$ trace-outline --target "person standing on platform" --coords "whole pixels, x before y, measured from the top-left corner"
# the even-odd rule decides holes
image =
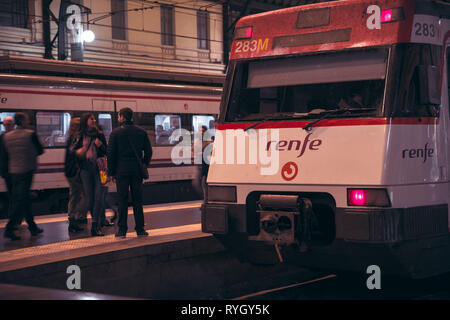
[[[114,208],[111,204],[108,198],[108,192],[109,186],[112,182],[110,181],[105,183],[101,183],[100,187],[101,189],[101,196],[103,200],[102,202],[103,206],[101,209],[100,219],[99,219],[101,227],[109,227],[114,226],[114,223],[110,222],[106,217],[106,209],[108,208],[112,209],[115,213],[116,217],[117,215]],[[103,129],[99,124],[98,127],[102,132],[104,130]]]
[[[0,136],[0,158],[1,156],[0,165],[0,175],[4,178],[7,190],[9,205],[9,209],[11,204],[11,200],[12,184],[11,177],[8,171],[8,161],[7,154],[4,147],[2,139],[3,135],[13,130],[15,125],[13,116],[6,116],[3,121],[3,125],[5,129],[5,133]]]
[[[80,175],[80,165],[78,157],[76,155],[76,147],[80,141],[81,137],[80,128],[80,118],[78,117],[72,119],[69,127],[65,158],[65,175],[69,184],[69,193],[68,212],[69,224],[68,229],[70,233],[76,233],[84,230],[81,226],[87,219],[87,209],[85,201],[83,186]]]
[[[142,189],[143,178],[142,165],[145,165],[144,171],[148,166],[152,156],[152,148],[146,132],[142,129],[134,125],[132,120],[133,112],[130,108],[124,108],[119,111],[118,120],[121,125],[112,131],[110,137],[107,154],[109,175],[116,179],[117,192],[119,197],[119,215],[117,237],[126,237],[128,212],[128,194],[131,189],[134,216],[135,222],[135,229],[138,236],[147,236],[148,234],[144,228],[143,201],[143,187]]]
[[[97,158],[106,156],[107,145],[106,140],[104,135],[98,126],[94,114],[90,113],[83,113],[80,119],[80,130],[81,136],[78,143],[74,148],[80,164],[80,176],[83,184],[83,188],[88,210],[91,212],[92,217],[91,236],[104,236],[101,227],[101,223],[104,195],[100,180],[99,171],[97,165]]]
[[[39,155],[43,154],[43,148],[35,132],[27,128],[29,124],[29,119],[27,114],[22,112],[16,112],[14,119],[17,128],[7,133],[3,137],[3,142],[8,158],[8,171],[11,177],[12,184],[11,215],[7,225],[5,229],[4,236],[12,240],[18,240],[21,238],[14,233],[15,226],[25,217],[31,235],[38,235],[44,231],[37,226],[32,215],[30,194],[30,190],[34,173],[37,168],[37,159]]]
[[[206,203],[208,196],[207,182],[207,178],[209,170],[209,166],[211,159],[212,152],[212,148],[207,146],[209,146],[214,141],[214,137],[211,137],[211,141],[204,141],[205,139],[205,132],[207,131],[207,127],[206,126],[202,126],[202,139],[203,143],[202,148],[202,158],[201,179],[201,183],[203,194],[203,198]]]

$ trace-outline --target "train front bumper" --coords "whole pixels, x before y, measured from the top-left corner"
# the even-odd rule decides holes
[[[335,225],[336,229],[335,238],[351,242],[382,243],[393,243],[425,237],[448,234],[447,205],[432,206],[409,208],[358,209],[348,208],[336,208],[335,215]],[[206,233],[223,234],[245,233],[249,235],[256,235],[250,230],[255,230],[255,224],[259,224],[259,218],[247,213],[246,204],[204,203],[201,208],[202,216],[202,231]]]
[[[202,231],[206,233],[220,234],[239,233],[247,233],[247,221],[246,206],[242,204],[227,204],[205,203],[201,205],[202,221]]]

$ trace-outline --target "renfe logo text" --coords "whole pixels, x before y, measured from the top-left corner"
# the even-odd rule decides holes
[[[428,148],[428,144],[427,142],[423,148],[403,149],[402,152],[402,157],[403,159],[408,158],[423,158],[423,163],[425,163],[428,158],[433,157],[434,153],[434,149],[432,148]]]
[[[309,140],[311,133],[304,138],[303,144],[301,140],[280,140],[278,141],[272,140],[267,143],[266,150],[267,151],[272,147],[277,151],[289,151],[293,150],[300,151],[297,157],[298,158],[302,156],[307,148],[312,151],[319,150],[319,146],[322,144],[322,140],[320,139]]]

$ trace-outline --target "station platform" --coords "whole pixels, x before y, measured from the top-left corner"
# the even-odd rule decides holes
[[[189,297],[189,292],[202,283],[200,279],[208,280],[208,276],[198,269],[194,260],[203,259],[208,255],[223,252],[224,248],[209,234],[201,233],[200,216],[201,200],[192,202],[152,205],[144,207],[144,216],[148,237],[138,237],[134,230],[134,220],[131,208],[129,212],[129,228],[126,238],[118,238],[114,236],[117,227],[103,227],[106,235],[102,237],[90,237],[90,222],[86,227],[86,231],[80,234],[72,235],[68,233],[67,215],[37,216],[34,221],[45,231],[40,235],[31,237],[24,222],[16,233],[21,236],[22,240],[12,241],[3,237],[4,228],[7,221],[0,221],[0,281],[2,294],[0,299],[8,299],[20,295],[19,299],[33,299],[46,296],[36,294],[40,288],[54,289],[62,291],[45,291],[51,299],[83,299],[75,294],[73,290],[68,290],[67,280],[69,276],[68,266],[77,265],[81,271],[81,290],[77,293],[88,292],[90,297],[94,294],[105,294],[101,299],[110,297],[153,298]],[[188,277],[194,282],[183,291],[178,284]],[[174,286],[167,286],[168,283],[178,283]],[[107,212],[108,217],[112,216],[113,212]],[[143,290],[142,283],[147,284]]]
[[[150,233],[148,237],[138,237],[135,232],[128,232],[126,238],[116,238],[113,233],[102,237],[91,237],[64,241],[12,250],[0,252],[0,273],[45,264],[88,256],[129,249],[142,246],[146,246],[204,237],[210,236],[202,233],[200,224],[192,224],[181,226],[146,230]]]
[[[134,231],[134,221],[132,210],[129,210],[128,223],[129,231],[126,238],[114,238],[116,227],[103,227],[105,237],[90,237],[90,223],[86,226],[86,231],[75,235],[68,234],[67,214],[35,217],[38,225],[44,229],[44,233],[37,236],[31,236],[25,223],[21,225],[17,233],[23,238],[15,242],[2,237],[6,221],[0,221],[0,300],[118,300],[141,299],[164,300],[227,300],[246,295],[250,292],[260,291],[302,279],[309,275],[302,269],[286,264],[264,265],[254,265],[240,261],[230,252],[212,235],[201,232],[201,216],[200,211],[201,201],[144,206],[144,216],[148,237],[138,237]],[[79,288],[72,288],[69,284],[75,274],[71,271],[74,265],[79,269]],[[113,212],[107,212],[107,216],[111,217]]]
[[[85,231],[78,233],[68,233],[68,218],[66,213],[58,214],[35,216],[35,221],[39,227],[45,231],[42,234],[32,237],[27,229],[27,225],[24,221],[15,233],[23,239],[12,241],[3,237],[4,229],[8,220],[0,220],[0,252],[20,249],[65,241],[87,238],[93,239],[90,235],[90,220],[88,216],[89,224],[84,226]],[[151,205],[144,206],[144,214],[145,228],[148,230],[200,223],[201,219],[200,208],[202,201],[185,202]],[[134,221],[132,209],[128,209],[128,231],[134,230]],[[104,227],[103,231],[107,236],[115,233],[117,227]],[[113,215],[112,210],[107,210],[106,217],[110,219]]]

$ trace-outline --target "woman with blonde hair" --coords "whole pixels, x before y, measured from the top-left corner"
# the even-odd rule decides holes
[[[85,230],[79,225],[87,221],[87,210],[85,202],[84,191],[80,175],[80,168],[79,161],[76,155],[75,148],[81,138],[80,131],[80,118],[78,117],[72,119],[69,128],[65,159],[65,175],[69,184],[69,194],[68,211],[69,225],[68,229],[70,233],[76,233]]]

